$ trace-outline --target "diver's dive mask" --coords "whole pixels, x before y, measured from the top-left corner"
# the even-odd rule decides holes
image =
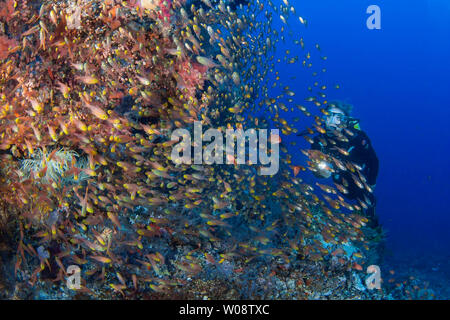
[[[343,112],[338,109],[334,108],[330,108],[332,109],[328,110],[328,115],[325,116],[324,119],[326,126],[330,128],[336,128],[336,129],[346,125],[347,119],[348,118]]]
[[[342,128],[349,128],[360,129],[359,126],[359,119],[358,119],[348,116],[338,108],[331,107],[327,111],[328,114],[323,116],[323,120],[327,128],[333,128],[339,130]]]

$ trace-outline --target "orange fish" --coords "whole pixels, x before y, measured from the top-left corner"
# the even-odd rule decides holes
[[[97,84],[99,81],[96,77],[90,76],[78,76],[80,77],[76,77],[76,79],[86,84],[90,84],[89,85],[93,84]]]
[[[331,253],[333,256],[342,255],[345,253],[343,249],[341,248],[339,248],[337,249]]]
[[[277,134],[271,134],[270,140],[272,144],[278,144],[282,142],[280,141],[282,141],[280,136]]]
[[[86,101],[84,101],[85,106],[87,107],[94,116],[102,120],[104,120],[108,119],[108,115],[107,114],[101,107],[91,104]]]
[[[363,270],[363,267],[357,263],[355,262],[354,262],[352,267],[356,270],[361,271]]]
[[[99,262],[106,264],[110,263],[113,261],[110,258],[102,256],[89,256],[93,259]]]
[[[305,171],[305,168],[301,166],[291,166],[292,171],[293,169],[294,177],[296,177],[301,170],[304,171]]]

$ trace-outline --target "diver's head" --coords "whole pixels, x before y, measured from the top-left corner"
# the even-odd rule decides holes
[[[339,130],[345,125],[345,114],[341,109],[334,107],[332,107],[327,110],[328,114],[325,119],[325,124],[328,129]]]
[[[348,120],[352,109],[352,105],[341,102],[330,102],[327,107],[326,111],[328,113],[325,118],[325,124],[327,128],[340,131],[342,128],[347,127]]]

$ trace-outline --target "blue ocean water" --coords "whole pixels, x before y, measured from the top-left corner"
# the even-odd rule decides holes
[[[353,116],[360,119],[361,127],[369,136],[380,160],[380,169],[375,193],[377,198],[377,214],[387,234],[385,257],[385,267],[403,275],[419,276],[432,282],[441,281],[442,295],[449,294],[448,286],[450,279],[450,190],[449,186],[450,170],[450,94],[448,77],[450,73],[450,3],[444,0],[428,1],[361,1],[347,0],[342,1],[320,0],[294,3],[298,13],[309,21],[307,28],[299,32],[307,42],[314,41],[320,44],[322,54],[329,58],[323,65],[328,70],[320,76],[330,84],[339,83],[342,89],[327,92],[329,98],[346,101],[354,105]],[[365,24],[369,15],[365,12],[369,5],[378,5],[381,10],[381,30],[369,30]],[[291,87],[302,89],[311,78],[307,76],[302,76],[290,83]]]

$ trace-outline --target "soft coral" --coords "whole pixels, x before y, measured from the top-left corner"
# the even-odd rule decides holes
[[[9,49],[11,49],[17,46],[17,41],[13,39],[11,39],[6,36],[0,36],[0,60],[6,59],[8,57],[9,53]]]
[[[154,12],[158,11],[158,18],[163,21],[169,21],[170,23],[171,14],[170,9],[172,5],[172,0],[141,0],[134,3],[138,4],[141,8],[156,11]],[[161,10],[156,10],[159,8]]]
[[[187,59],[180,62],[177,66],[177,75],[178,73],[177,82],[177,87],[182,90],[185,89],[190,96],[195,96],[195,92],[197,88],[202,88],[203,84],[205,80],[205,75],[208,69],[207,67],[190,61]]]
[[[3,3],[2,1],[0,4],[0,19],[5,18],[6,22],[10,22],[8,21],[12,19],[12,16],[14,12],[15,7],[14,6],[14,0],[7,0],[7,1]]]

